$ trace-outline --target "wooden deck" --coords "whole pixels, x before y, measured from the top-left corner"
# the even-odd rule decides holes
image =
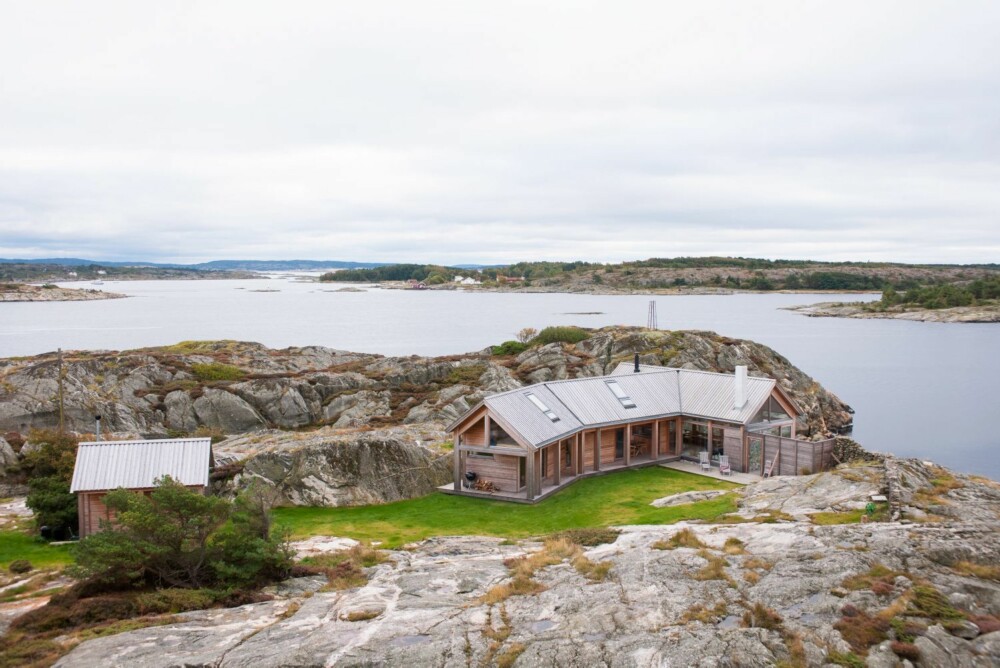
[[[686,460],[679,460],[659,463],[662,467],[687,473],[705,476],[715,479],[728,481],[744,485],[749,484],[763,480],[762,476],[757,474],[734,472],[730,475],[721,475],[717,467],[713,467],[707,470],[702,469],[699,463]]]
[[[531,500],[527,499],[527,492],[523,490],[518,492],[482,492],[464,488],[460,491],[454,490],[454,483],[449,483],[438,488],[441,492],[458,496],[467,496],[479,498],[509,501],[517,503],[534,504],[569,486],[578,480],[628,469],[634,469],[678,462],[681,458],[674,456],[664,457],[654,460],[647,456],[641,456],[632,459],[631,464],[627,467],[623,463],[603,464],[601,471],[588,471],[576,476],[570,476],[564,475],[560,485],[543,484],[541,492],[536,498]]]

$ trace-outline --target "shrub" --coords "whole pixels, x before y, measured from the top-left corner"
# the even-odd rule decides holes
[[[971,615],[968,620],[975,624],[980,629],[980,633],[984,635],[990,633],[997,631],[1000,631],[1000,619],[991,615]]]
[[[952,606],[945,596],[932,586],[928,585],[916,585],[912,588],[911,613],[937,620],[949,620],[960,619],[965,616]]]
[[[34,569],[29,560],[19,559],[11,562],[8,567],[9,571],[14,574],[21,574],[29,572]]]
[[[743,541],[735,537],[731,537],[726,540],[723,548],[726,554],[735,555],[743,554],[745,551]]]
[[[552,538],[563,538],[577,545],[588,547],[592,547],[603,544],[614,543],[620,534],[619,530],[603,527],[589,528],[571,529],[558,532],[552,535]]]
[[[517,341],[521,343],[526,344],[538,334],[538,330],[534,328],[530,327],[525,327],[520,330],[517,335]]]
[[[201,381],[234,381],[243,379],[246,375],[243,370],[235,366],[214,362],[210,363],[196,363],[191,366],[191,371],[196,378]]]
[[[903,659],[907,659],[914,663],[920,659],[920,651],[918,647],[911,643],[897,641],[893,641],[890,646],[891,650],[898,656]]]
[[[76,530],[78,522],[78,508],[76,496],[69,491],[76,458],[77,439],[71,435],[61,434],[55,430],[33,430],[29,435],[28,441],[36,446],[23,459],[21,468],[27,477],[29,490],[26,501],[27,506],[33,510],[37,526],[66,527]]]
[[[148,496],[122,489],[111,492],[105,498],[105,506],[118,513],[115,527],[104,523],[104,530],[87,537],[77,547],[75,574],[105,585],[130,586],[148,581],[186,588],[200,588],[211,584],[239,585],[281,577],[288,572],[291,560],[285,537],[270,535],[268,508],[254,508],[241,498],[234,503],[222,498],[202,495],[165,476]]]
[[[510,340],[502,343],[502,344],[492,347],[491,354],[495,356],[510,356],[517,355],[527,350],[529,346],[527,344],[512,340]]]
[[[844,640],[851,645],[853,651],[864,654],[868,648],[885,640],[890,626],[888,622],[879,617],[873,617],[849,604],[842,609],[843,618],[834,624],[834,628],[839,631]]]
[[[865,668],[865,661],[853,653],[844,654],[834,651],[827,656],[827,661],[836,665],[843,666],[847,668]]]
[[[193,610],[205,609],[213,605],[220,597],[218,593],[211,590],[199,589],[161,589],[150,592],[139,594],[135,600],[140,614],[154,614],[177,613]]]
[[[589,338],[589,333],[579,327],[547,327],[540,331],[530,342],[530,345],[535,346],[545,345],[558,342],[574,344]]]

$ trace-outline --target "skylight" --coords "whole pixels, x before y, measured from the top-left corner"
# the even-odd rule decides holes
[[[624,408],[635,408],[636,406],[635,402],[630,398],[620,386],[617,381],[606,381],[606,384],[615,396],[620,402]]]
[[[533,393],[526,393],[525,396],[541,411],[553,422],[559,421],[560,419],[552,410]]]

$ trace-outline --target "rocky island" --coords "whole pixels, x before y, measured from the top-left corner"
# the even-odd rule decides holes
[[[929,309],[916,306],[897,306],[884,310],[873,310],[860,303],[822,302],[814,304],[789,307],[785,309],[811,317],[836,317],[862,319],[894,319],[927,322],[956,323],[991,323],[1000,322],[1000,304],[987,304],[975,306],[964,306],[936,309]]]
[[[443,427],[485,395],[544,380],[600,375],[637,353],[643,362],[723,372],[740,363],[776,379],[805,411],[804,435],[820,438],[850,426],[852,409],[775,351],[763,345],[707,332],[606,328],[542,346],[501,346],[446,358],[392,357],[311,347],[274,350],[255,343],[212,341],[119,352],[73,352],[64,354],[62,415],[68,428],[86,434],[98,412],[114,437],[208,435],[216,442],[212,490],[227,498],[256,480],[265,481],[277,500],[276,520],[295,526],[291,546],[301,560],[290,578],[259,591],[213,599],[202,591],[140,594],[136,604],[116,594],[87,594],[53,570],[6,577],[0,585],[15,593],[0,606],[0,625],[12,625],[0,644],[0,657],[34,641],[39,665],[85,666],[535,666],[994,666],[1000,661],[1000,484],[926,463],[869,453],[848,439],[838,439],[839,467],[824,473],[760,480],[744,486],[654,467],[590,478],[532,507],[434,493],[450,479],[451,446]],[[30,428],[58,425],[59,362],[53,355],[0,360],[0,431],[0,460],[8,497],[25,493],[17,474],[32,446]],[[580,513],[588,502],[616,504],[616,514]],[[680,481],[680,493],[656,494],[662,480]]]
[[[63,301],[86,301],[125,298],[124,294],[93,289],[73,288],[65,288],[50,284],[38,285],[15,283],[1,283],[0,288],[0,302],[40,302]]]

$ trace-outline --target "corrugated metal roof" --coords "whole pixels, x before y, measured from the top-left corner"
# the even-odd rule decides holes
[[[591,377],[545,382],[488,397],[483,401],[494,416],[533,446],[543,445],[576,432],[582,428],[676,415],[683,415],[745,424],[752,418],[767,399],[777,382],[771,378],[748,377],[746,387],[747,401],[741,409],[734,408],[735,381],[733,375],[694,370],[642,365],[640,373],[635,373],[633,364],[621,363],[609,376]],[[636,406],[631,408],[624,405],[606,384],[615,381]],[[560,418],[555,423],[526,397],[531,392]]]
[[[211,438],[198,438],[194,439],[179,439],[83,442],[79,445],[71,487],[71,492],[110,490],[121,487],[135,489],[155,487],[155,481],[166,474],[185,485],[208,485],[211,460]]]

